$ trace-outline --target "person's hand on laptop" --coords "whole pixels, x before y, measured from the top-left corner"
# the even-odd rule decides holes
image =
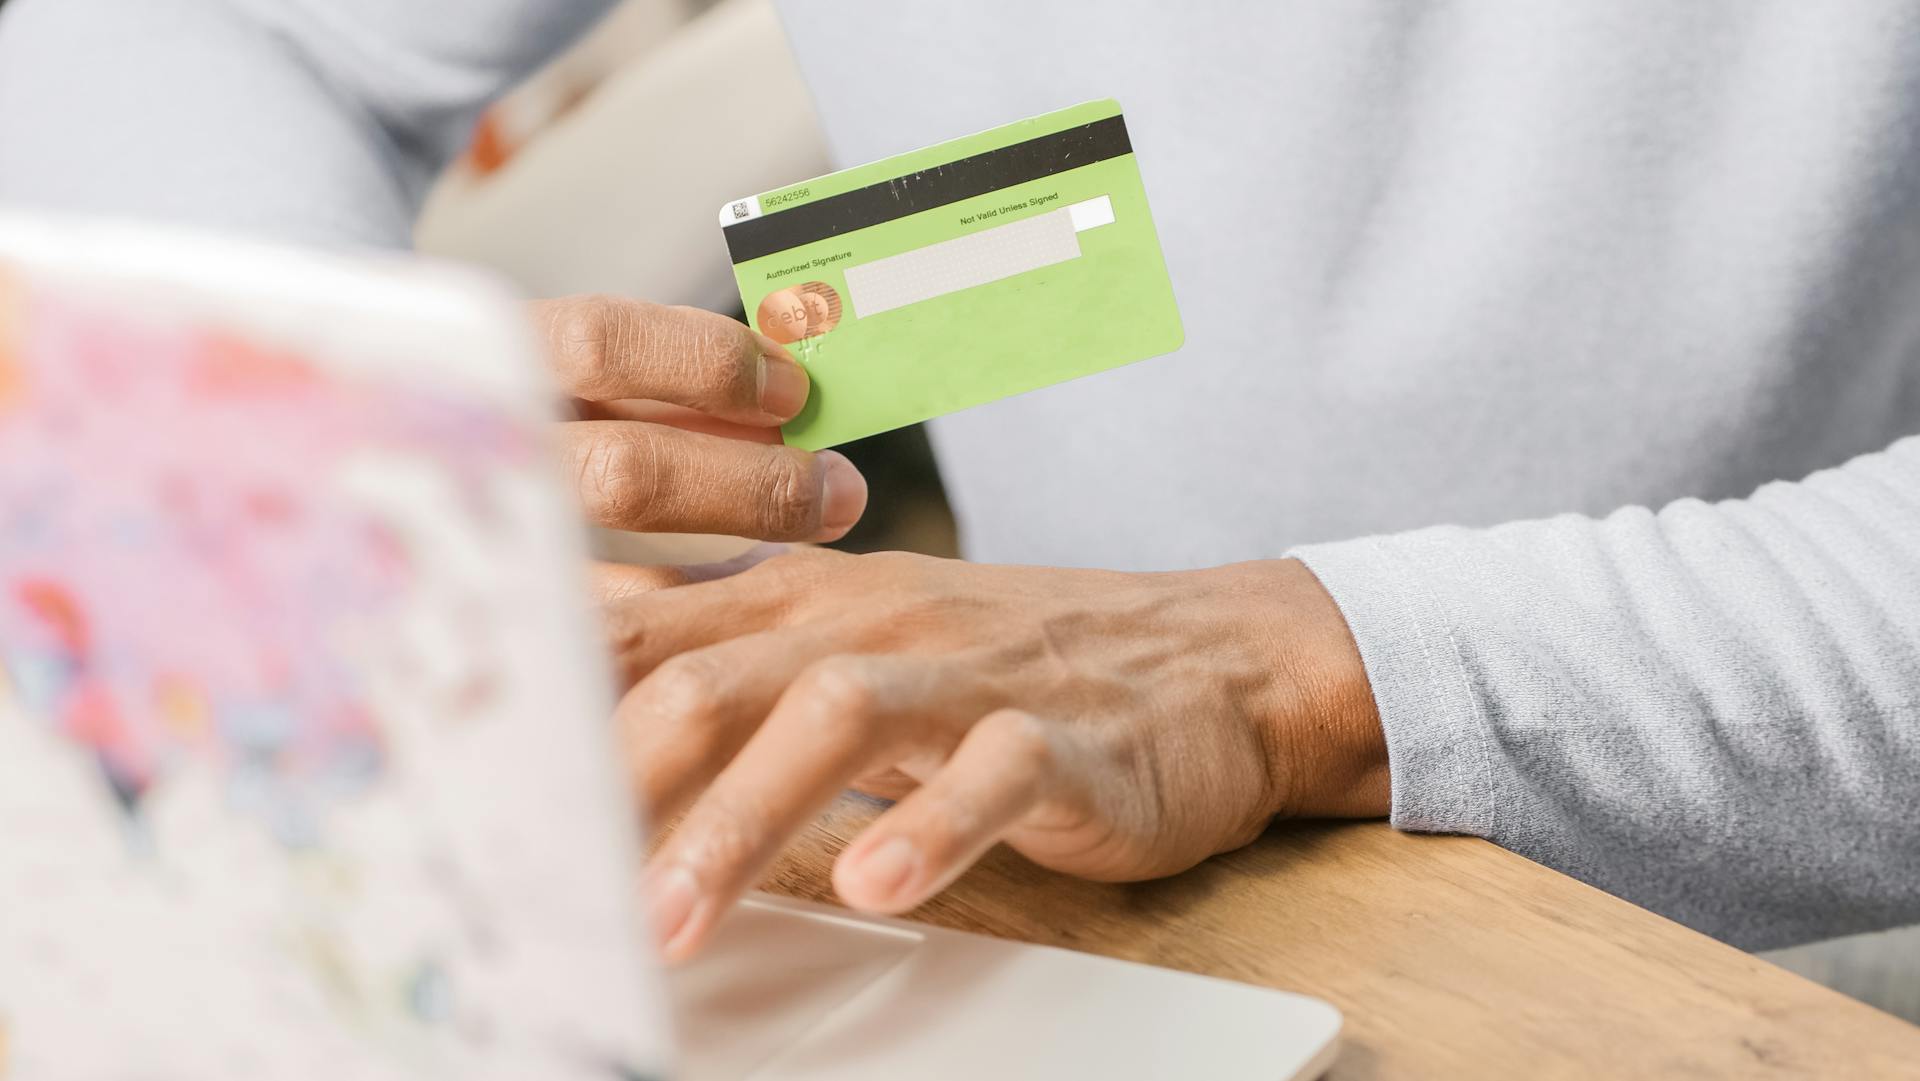
[[[577,419],[562,425],[561,451],[587,517],[597,524],[634,531],[720,533],[771,541],[829,541],[844,535],[861,516],[868,495],[865,481],[846,457],[831,451],[812,453],[780,445],[778,427],[799,412],[809,392],[808,375],[785,348],[734,320],[701,310],[606,296],[581,296],[534,302],[532,313],[562,386],[574,401]]]
[[[833,877],[841,898],[862,910],[897,913],[920,904],[1002,839],[1042,865],[1090,878],[1121,881],[1166,875],[1254,839],[1274,815],[1377,816],[1389,809],[1385,742],[1360,658],[1336,606],[1303,564],[1287,559],[1182,573],[1138,574],[980,565],[894,553],[867,557],[806,550],[772,560],[733,578],[625,597],[608,607],[617,660],[632,685],[619,710],[644,808],[657,824],[685,815],[650,862],[648,899],[669,960],[690,955],[728,904],[753,884],[782,846],[846,786],[899,800],[840,855]]]

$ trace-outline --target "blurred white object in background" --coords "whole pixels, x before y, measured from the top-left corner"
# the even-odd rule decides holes
[[[416,226],[416,245],[423,251],[486,265],[510,277],[531,297],[603,292],[726,311],[738,306],[738,293],[713,214],[728,199],[827,171],[827,152],[809,98],[770,0],[728,0],[698,12],[698,4],[629,0],[575,48],[495,105],[481,125],[474,148],[441,179]],[[751,546],[740,539],[598,530],[595,541],[603,556],[627,562],[698,564],[731,558]]]
[[[574,51],[497,106],[479,150],[446,176],[431,197],[415,233],[421,250],[486,264],[506,273],[533,296],[606,291],[727,311],[738,298],[713,213],[723,201],[827,171],[825,143],[776,14],[768,0],[727,0],[696,16],[677,3],[627,3]]]

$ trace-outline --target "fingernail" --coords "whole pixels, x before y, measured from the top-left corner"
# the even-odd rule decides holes
[[[821,451],[818,456],[823,462],[821,530],[814,540],[831,541],[845,534],[860,518],[868,499],[867,483],[856,467],[844,456],[834,451]]]
[[[864,879],[870,896],[877,901],[885,903],[896,899],[909,883],[918,868],[919,861],[917,852],[911,842],[900,836],[883,843],[856,865],[856,872]]]
[[[665,952],[671,954],[673,945],[691,925],[690,918],[699,900],[698,882],[686,867],[675,866],[649,875],[646,886],[650,920],[657,941]]]
[[[809,392],[809,381],[805,372],[798,363],[780,356],[771,354],[760,357],[759,407],[770,415],[782,418],[790,418],[796,415],[804,405]]]

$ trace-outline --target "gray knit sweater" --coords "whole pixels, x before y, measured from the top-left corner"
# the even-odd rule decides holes
[[[1358,639],[1389,736],[1397,826],[1476,833],[1722,937],[1755,947],[1920,919],[1920,442],[1895,442],[1920,428],[1920,3],[1603,0],[1176,5],[1116,0],[787,0],[783,12],[837,155],[860,161],[1095,96],[1124,101],[1190,336],[1181,353],[943,419],[932,431],[974,558],[1129,568],[1184,567],[1297,552],[1330,587]],[[578,32],[603,6],[587,0],[13,0],[0,18],[0,200],[151,215],[324,243],[404,244],[422,186],[467,132],[477,105]]]

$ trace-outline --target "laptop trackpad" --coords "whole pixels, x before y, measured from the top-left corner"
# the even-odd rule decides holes
[[[678,1023],[683,1077],[700,1081],[731,1081],[744,1077],[807,1034],[822,1018],[894,967],[924,940],[921,934],[768,905],[748,897],[729,914],[694,961],[670,971],[671,991]]]

